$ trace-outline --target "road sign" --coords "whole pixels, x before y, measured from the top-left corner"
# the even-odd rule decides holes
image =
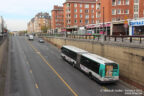
[[[128,17],[126,15],[124,18],[125,21],[124,22],[125,25],[128,25],[128,19],[127,21]]]

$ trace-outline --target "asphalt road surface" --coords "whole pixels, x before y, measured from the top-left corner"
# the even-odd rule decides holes
[[[101,85],[99,84],[95,81],[88,78],[85,74],[78,70],[74,68],[60,57],[60,50],[54,46],[48,43],[39,43],[37,38],[35,36],[34,41],[29,41],[26,37],[20,36],[10,37],[10,77],[9,96],[125,96],[129,88],[123,84],[124,83],[119,82],[112,84]],[[131,94],[127,96],[132,96]]]

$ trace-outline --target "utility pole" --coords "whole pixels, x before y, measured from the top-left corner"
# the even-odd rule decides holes
[[[104,6],[103,9],[103,36],[104,34],[104,21],[105,23],[104,16]]]

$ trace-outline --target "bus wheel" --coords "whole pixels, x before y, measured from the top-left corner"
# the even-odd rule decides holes
[[[65,60],[66,60],[64,55],[63,58]]]
[[[75,64],[73,63],[72,64],[72,65],[75,69]]]
[[[88,76],[91,80],[92,78],[92,74],[93,73],[89,72]]]

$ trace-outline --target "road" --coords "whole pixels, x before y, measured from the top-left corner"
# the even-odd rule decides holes
[[[28,42],[27,37],[19,36],[15,36],[10,38],[10,68],[10,80],[9,96],[126,96],[126,94],[125,90],[126,90],[130,89],[122,83],[120,82],[119,82],[112,84],[101,85],[99,84],[95,81],[88,78],[85,74],[78,70],[74,68],[69,64],[62,59],[60,55],[60,50],[54,46],[48,43],[40,43],[38,42],[38,38],[35,37],[34,41],[29,41]],[[105,92],[107,91],[115,91],[111,92]],[[116,91],[118,91],[120,92],[115,92]],[[132,95],[127,95],[130,96]]]

